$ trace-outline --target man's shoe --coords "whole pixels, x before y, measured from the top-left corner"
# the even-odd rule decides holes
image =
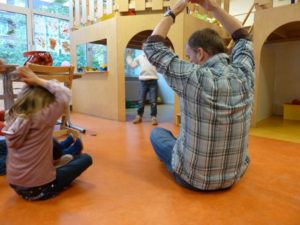
[[[135,124],[143,122],[142,121],[142,117],[139,115],[138,114],[133,122]]]
[[[157,125],[158,123],[157,118],[153,116],[152,119],[152,125]]]

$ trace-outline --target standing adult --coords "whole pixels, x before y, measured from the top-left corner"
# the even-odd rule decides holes
[[[140,83],[138,103],[139,105],[137,112],[137,115],[133,123],[137,124],[138,123],[142,122],[142,118],[144,113],[144,108],[145,106],[147,93],[149,93],[149,97],[150,101],[151,109],[152,125],[156,125],[158,124],[157,117],[157,102],[158,84],[158,80],[159,78],[156,71],[155,67],[151,65],[146,56],[144,52],[140,55],[134,59],[132,59],[131,54],[131,50],[127,51],[127,56],[126,61],[129,67],[134,68],[140,66],[141,69],[139,77]],[[144,49],[144,44],[143,42],[142,49]]]
[[[248,153],[248,138],[253,105],[254,87],[254,72],[255,68],[252,44],[247,31],[243,29],[240,23],[218,6],[214,0],[178,0],[165,15],[159,23],[145,44],[145,52],[149,61],[156,67],[157,71],[163,74],[167,82],[179,97],[181,114],[181,128],[179,136],[175,138],[171,132],[162,128],[155,128],[151,134],[150,139],[158,157],[167,167],[178,182],[185,187],[196,191],[228,189],[242,177],[246,170],[250,161]],[[225,29],[232,37],[235,42],[232,52],[232,59],[226,54],[223,41],[216,31],[206,28],[195,32],[189,39],[186,45],[186,54],[190,62],[179,59],[177,55],[167,47],[163,43],[171,26],[175,21],[175,17],[185,9],[188,2],[197,3],[207,10],[212,12],[215,18],[219,20]]]

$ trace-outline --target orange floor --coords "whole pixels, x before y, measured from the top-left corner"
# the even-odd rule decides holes
[[[0,176],[0,225],[7,225],[167,225],[300,225],[300,144],[254,136],[250,136],[249,150],[252,161],[248,170],[242,180],[227,191],[210,193],[198,193],[183,188],[174,181],[161,162],[157,160],[149,141],[149,135],[153,127],[149,122],[134,126],[131,122],[119,122],[106,120],[79,114],[72,114],[72,122],[87,129],[87,134],[82,136],[85,149],[94,159],[94,165],[78,178],[69,189],[53,199],[40,202],[27,202],[16,195],[6,182],[5,176]],[[178,134],[179,128],[170,123],[160,121],[160,126],[169,129]]]

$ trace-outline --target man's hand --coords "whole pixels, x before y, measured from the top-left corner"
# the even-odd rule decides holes
[[[127,53],[128,56],[131,56],[131,50],[128,50]]]
[[[218,5],[214,0],[190,0],[191,3],[195,3],[200,5],[205,9],[209,11],[213,11]]]
[[[171,10],[176,16],[182,12],[186,7],[188,3],[191,0],[177,0],[177,1],[173,6],[171,9]]]

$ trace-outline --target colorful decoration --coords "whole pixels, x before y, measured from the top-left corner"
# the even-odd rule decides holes
[[[45,51],[31,51],[27,52],[24,52],[23,55],[25,57],[29,57],[29,59],[23,64],[26,65],[28,63],[37,64],[41,65],[52,66],[53,62],[53,60],[50,53]]]

